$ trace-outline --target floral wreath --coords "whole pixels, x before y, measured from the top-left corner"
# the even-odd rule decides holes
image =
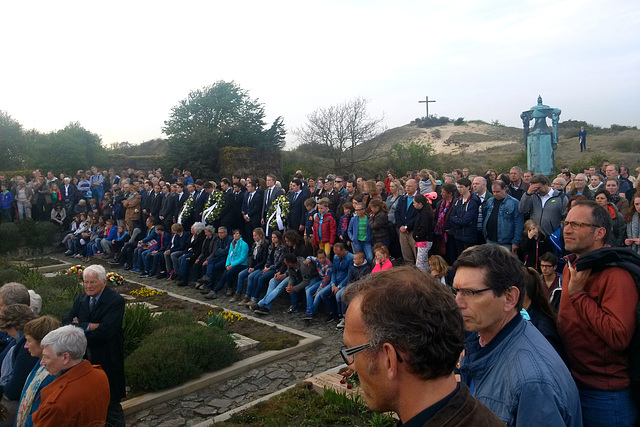
[[[223,192],[217,191],[210,195],[204,207],[203,217],[203,222],[206,224],[211,224],[220,217],[222,211],[225,205],[225,201],[224,199]],[[216,206],[209,211],[208,211],[212,206]]]
[[[124,277],[119,274],[112,272],[110,272],[106,274],[107,283],[113,286],[118,286],[123,284],[124,282]]]
[[[267,213],[268,223],[269,228],[277,230],[281,230],[285,227],[283,225],[289,217],[290,209],[290,201],[286,195],[281,195],[273,201],[269,208]],[[277,214],[278,210],[279,206],[279,214]]]
[[[179,215],[178,216],[177,222],[182,225],[183,220],[184,220],[188,218],[193,214],[195,207],[195,194],[194,196],[190,196],[185,203]]]

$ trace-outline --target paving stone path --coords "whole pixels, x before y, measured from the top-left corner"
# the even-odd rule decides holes
[[[126,422],[128,426],[151,427],[191,426],[212,418],[216,415],[246,404],[264,396],[335,367],[343,363],[338,351],[342,345],[342,332],[335,329],[337,322],[325,323],[325,315],[321,312],[309,326],[302,319],[304,313],[286,314],[289,303],[288,295],[283,295],[276,301],[270,314],[262,317],[266,320],[322,337],[322,343],[313,349],[249,371],[237,377],[176,399],[151,407],[128,416]],[[229,298],[222,297],[212,301],[205,300],[200,293],[191,287],[178,287],[175,282],[152,279],[140,279],[137,275],[122,271],[119,267],[107,270],[120,273],[127,279],[206,302],[211,302],[220,307],[256,317],[248,308],[238,306],[237,303],[229,303]]]

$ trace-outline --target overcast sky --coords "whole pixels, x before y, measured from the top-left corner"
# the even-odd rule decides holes
[[[431,114],[499,122],[521,127],[520,113],[534,105],[540,93],[546,105],[562,109],[561,120],[583,120],[601,126],[616,124],[640,126],[640,0],[613,0],[515,1],[511,0],[419,1],[130,1],[95,2],[91,1],[5,1],[0,5],[2,49],[0,75],[0,107],[27,128],[48,132],[77,121],[108,143],[126,141],[134,144],[162,136],[161,129],[172,108],[191,91],[221,80],[233,80],[265,105],[268,123],[281,115],[289,132],[288,147],[296,142],[291,131],[305,123],[305,116],[315,109],[359,97],[368,98],[371,116],[385,116],[385,126],[393,128],[425,115],[424,105],[417,102],[427,96],[438,101],[429,105]]]

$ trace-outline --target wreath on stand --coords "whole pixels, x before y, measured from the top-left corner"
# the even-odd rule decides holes
[[[205,204],[204,208],[202,221],[206,224],[211,224],[220,217],[222,211],[225,205],[225,201],[223,196],[223,192],[218,191],[211,194]]]
[[[283,230],[286,222],[289,216],[290,210],[290,204],[289,200],[286,195],[281,195],[272,202],[267,213],[267,236],[269,233],[269,229],[276,230]]]
[[[190,196],[187,200],[184,205],[179,215],[178,214],[177,222],[178,224],[182,224],[184,220],[190,218],[194,211],[195,207],[195,196]]]

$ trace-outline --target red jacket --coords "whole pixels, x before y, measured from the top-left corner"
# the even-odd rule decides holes
[[[610,268],[591,274],[583,291],[569,295],[568,286],[571,276],[567,266],[563,272],[563,288],[558,316],[558,331],[566,349],[571,373],[579,386],[604,390],[621,390],[630,386],[628,348],[636,326],[635,312],[638,301],[638,292],[634,281],[628,272],[620,268]]]
[[[105,424],[110,397],[109,383],[106,374],[98,365],[92,365],[88,360],[84,360],[79,364],[73,367],[41,390],[41,403],[38,409],[32,416],[33,426],[96,426]]]
[[[330,211],[326,211],[323,217],[322,226],[322,236],[321,243],[328,243],[332,245],[335,243],[337,227],[336,222]],[[314,248],[318,248],[320,243],[319,231],[320,223],[320,214],[316,213],[314,216],[313,233],[313,244]]]

